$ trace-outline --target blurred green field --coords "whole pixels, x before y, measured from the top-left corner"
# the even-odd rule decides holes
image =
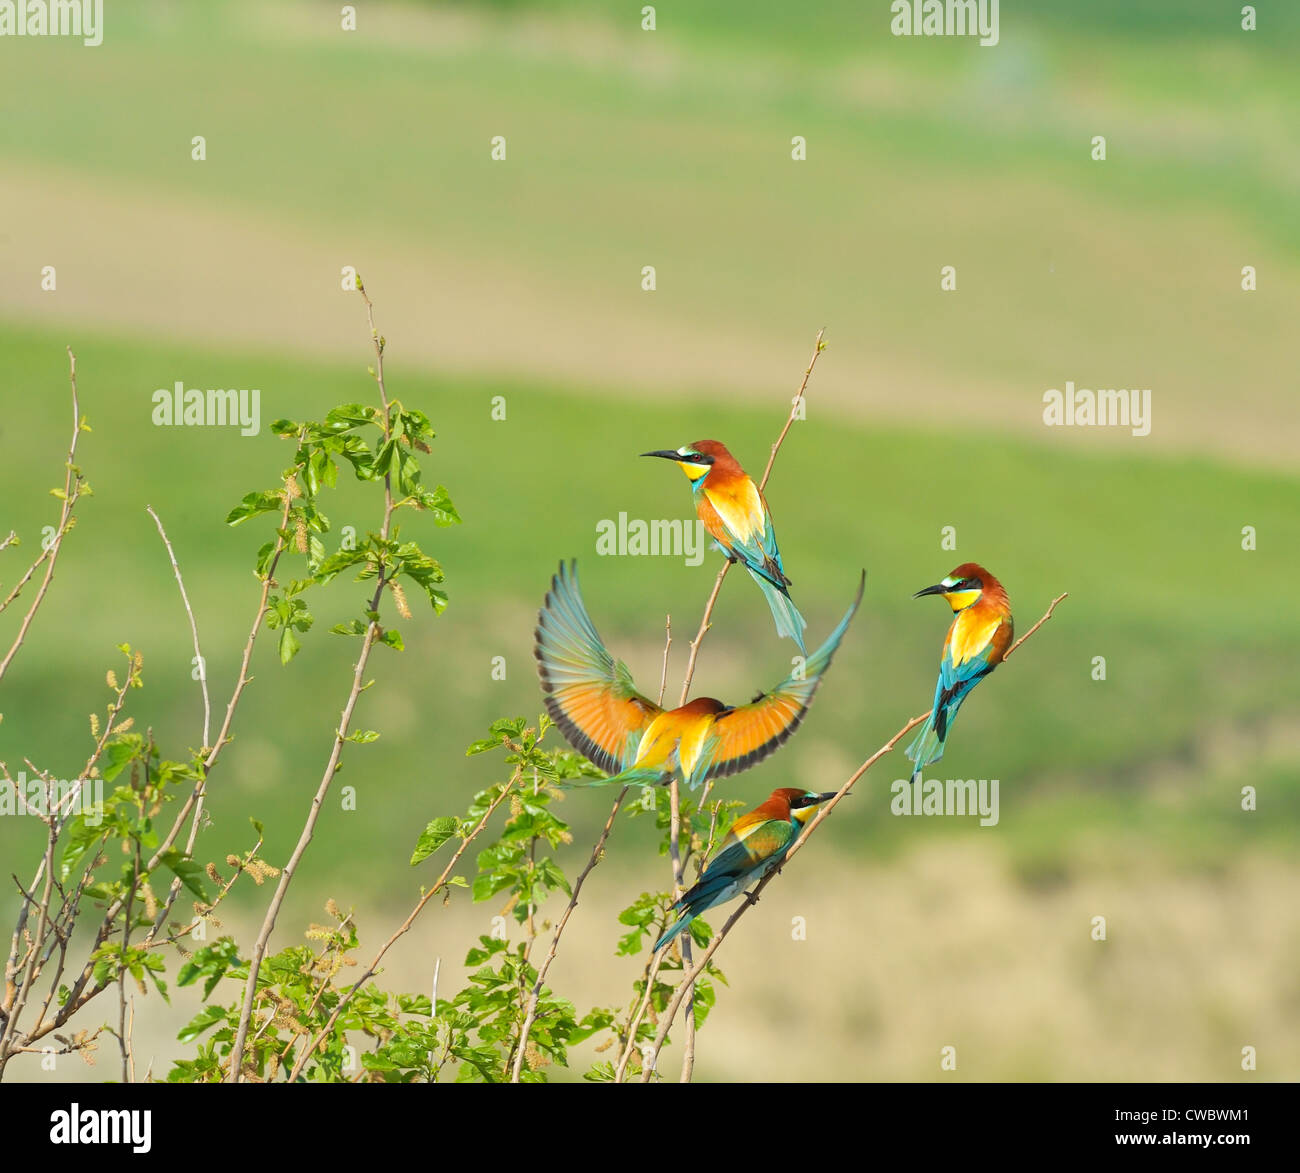
[[[671,612],[673,693],[718,563],[595,555],[600,520],[689,516],[685,478],[637,453],[716,436],[758,473],[822,325],[830,341],[767,491],[797,600],[819,641],[868,569],[867,598],[804,728],[778,756],[720,789],[750,799],[786,784],[832,787],[931,698],[946,609],[910,595],[968,558],[987,563],[1007,586],[1022,631],[1064,590],[1057,614],[966,706],[938,776],[1000,779],[1001,823],[891,817],[888,784],[907,771],[901,752],[879,764],[737,935],[700,1069],[707,1078],[934,1078],[936,1048],[961,1033],[969,1078],[1236,1078],[1241,1045],[1260,1044],[1269,1077],[1298,1077],[1300,751],[1294,671],[1300,640],[1286,588],[1300,570],[1294,310],[1300,296],[1300,83],[1293,67],[1300,11],[1269,9],[1253,36],[1215,2],[1004,5],[998,48],[888,36],[888,5],[661,4],[655,34],[641,33],[637,5],[557,3],[365,4],[357,34],[341,35],[332,3],[114,5],[100,50],[52,40],[0,43],[0,100],[24,116],[0,120],[1,529],[24,543],[0,555],[6,592],[55,518],[68,421],[65,344],[76,349],[90,484],[47,604],[0,692],[0,760],[76,772],[123,640],[144,652],[146,686],[134,709],[174,757],[197,743],[201,713],[188,625],[146,503],[165,520],[198,615],[216,717],[223,711],[258,595],[251,567],[270,520],[226,528],[223,516],[245,492],[274,485],[289,451],[268,426],[371,395],[364,307],[339,289],[341,266],[356,265],[376,301],[390,391],[430,414],[439,433],[424,479],[448,486],[463,526],[405,521],[446,568],[450,608],[405,624],[406,652],[379,656],[357,720],[383,737],[349,752],[341,780],[359,788],[355,812],[328,803],[276,933],[292,941],[331,895],[380,937],[429,876],[406,865],[417,829],[497,776],[462,750],[494,717],[540,710],[530,645],[535,612],[559,559],[578,557],[587,603],[607,643],[653,691]],[[250,815],[266,822],[268,859],[286,858],[325,762],[355,646],[327,629],[357,610],[360,588],[336,581],[315,600],[316,625],[286,669],[263,634],[233,743],[211,782],[204,860],[247,846]],[[624,823],[593,880],[553,979],[581,1002],[619,998],[637,967],[613,956],[615,910],[666,871],[640,821]],[[790,668],[757,590],[731,575],[699,664],[697,691],[744,700]],[[1153,434],[1041,427],[1042,392],[1067,381],[1152,387]],[[174,384],[261,388],[261,435],[151,425],[152,391]],[[458,894],[395,954],[392,983],[420,986],[436,953],[447,968],[495,911]],[[783,983],[828,984],[799,1057],[780,1059],[769,1026]],[[609,810],[603,793],[570,796],[575,871]],[[0,860],[21,874],[39,850],[34,822],[0,819]],[[375,520],[371,496],[340,477],[331,533]],[[249,889],[232,904],[230,923],[246,929],[268,893]],[[802,952],[787,939],[791,914],[824,918]],[[1112,916],[1113,944],[1088,942],[1089,917]],[[958,293],[939,292],[943,264],[958,266]],[[1259,292],[1240,291],[1242,265],[1259,267]],[[1107,162],[1089,160],[1092,135],[1108,136]],[[40,291],[42,266],[58,267],[58,293]],[[508,163],[489,160],[495,134],[508,137]],[[1241,812],[1242,786],[1258,787],[1259,811]],[[790,137],[802,134],[809,160],[791,163]]]
[[[813,639],[827,631],[850,597],[857,566],[869,569],[867,602],[805,730],[776,760],[730,787],[743,796],[795,779],[826,786],[929,702],[947,612],[910,594],[970,556],[1003,575],[1023,631],[1062,589],[1072,596],[1013,664],[973,701],[942,767],[946,776],[998,777],[1004,785],[1002,835],[1054,852],[1079,816],[1141,828],[1176,854],[1232,853],[1260,839],[1286,843],[1300,809],[1294,778],[1272,796],[1288,819],[1242,820],[1236,787],[1277,765],[1269,727],[1288,715],[1295,640],[1282,632],[1274,585],[1292,572],[1300,528],[1285,479],[1196,461],[1127,463],[983,436],[954,441],[938,432],[853,429],[817,410],[815,383],[808,420],[794,427],[768,493]],[[636,458],[645,449],[718,434],[758,468],[781,422],[785,399],[747,411],[721,406],[672,411],[502,383],[440,380],[388,362],[390,388],[431,413],[440,435],[426,475],[448,485],[466,524],[419,534],[445,565],[451,605],[442,618],[417,613],[405,653],[381,660],[363,720],[386,735],[349,762],[364,788],[357,813],[331,815],[303,876],[332,877],[349,843],[368,858],[356,890],[377,897],[405,878],[405,839],[385,862],[361,846],[390,842],[394,809],[431,816],[454,808],[487,777],[482,760],[460,761],[461,748],[497,715],[534,713],[540,705],[530,651],[533,617],[558,559],[578,556],[588,603],[606,638],[648,689],[658,680],[665,611],[677,630],[672,679],[711,585],[717,557],[694,569],[677,558],[596,557],[596,524],[603,519],[682,516],[690,506],[686,482],[674,471]],[[195,744],[198,686],[191,682],[189,629],[145,505],[152,502],[168,524],[200,621],[216,703],[230,687],[257,596],[250,563],[271,522],[226,528],[222,517],[244,492],[273,484],[288,447],[265,428],[257,438],[148,424],[153,387],[190,368],[258,370],[265,418],[304,418],[366,394],[364,327],[353,369],[86,339],[77,346],[82,403],[95,431],[83,440],[83,463],[95,492],[66,551],[50,608],[30,640],[0,737],[23,735],[26,754],[56,754],[87,730],[119,641],[146,652],[155,732],[177,750]],[[265,639],[243,729],[211,800],[221,851],[237,847],[246,809],[269,823],[272,853],[290,846],[311,766],[325,751],[353,647],[326,629],[354,611],[359,589],[339,581],[325,591],[305,651],[285,669]],[[9,467],[30,545],[65,442],[62,355],[54,337],[5,330],[1,336],[16,379],[41,393],[14,405],[5,426],[24,438]],[[788,648],[766,640],[765,604],[744,580],[729,581],[698,675],[701,690],[730,699],[776,681],[788,670]],[[845,813],[843,835],[869,835],[873,850],[899,850],[912,835],[944,832],[890,819],[883,798]],[[366,526],[363,495],[346,483],[327,512],[338,525]],[[1145,783],[1177,773],[1183,801],[1166,811]],[[1262,534],[1260,550],[1240,549],[1242,524]],[[942,526],[957,528],[957,554],[940,549]],[[507,680],[491,681],[492,656],[506,656]],[[1092,680],[1092,657],[1106,657],[1106,680]],[[496,395],[505,396],[507,420],[491,420]],[[1243,742],[1226,755],[1219,747],[1237,731]]]

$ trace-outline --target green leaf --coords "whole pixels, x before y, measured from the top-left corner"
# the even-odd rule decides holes
[[[445,487],[439,484],[432,491],[418,486],[415,496],[419,509],[432,513],[434,522],[442,527],[461,523],[461,519]]]
[[[327,582],[342,571],[358,563],[366,562],[368,554],[367,550],[364,546],[359,548],[350,550],[340,550],[322,560],[315,571],[315,576],[318,582]]]
[[[509,872],[495,873],[481,874],[474,879],[472,887],[472,897],[475,903],[489,899],[497,893],[512,885],[514,878]]]
[[[259,577],[264,577],[269,571],[270,564],[277,544],[273,541],[269,541],[260,548],[257,555],[255,567]]]
[[[439,817],[430,821],[420,835],[409,863],[414,866],[435,852],[450,838],[457,833],[458,822],[457,818],[447,817]]]
[[[226,518],[226,524],[234,526],[249,518],[265,513],[274,512],[282,508],[283,500],[281,492],[276,490],[269,490],[260,492],[253,492],[244,496],[239,504],[230,511]]]
[[[202,1009],[179,1033],[177,1037],[180,1042],[189,1043],[195,1040],[205,1031],[217,1023],[225,1020],[228,1012],[225,1007],[218,1005],[211,1005]]]
[[[181,881],[184,886],[206,903],[208,896],[203,880],[205,874],[203,868],[191,858],[186,857],[182,852],[176,849],[171,849],[163,854],[162,861]]]
[[[374,472],[381,476],[390,472],[393,459],[397,449],[397,441],[389,438],[379,449],[374,459],[373,466]]]
[[[282,628],[279,640],[279,657],[282,665],[287,665],[301,648],[301,641],[297,638],[291,625],[286,625]]]
[[[334,424],[345,424],[351,427],[359,426],[371,423],[378,423],[380,415],[379,410],[373,406],[362,404],[345,404],[334,408],[326,415],[326,422]]]
[[[353,742],[359,744],[367,744],[378,740],[380,736],[378,732],[371,730],[357,730],[347,736],[346,741]]]
[[[106,763],[103,770],[103,778],[105,782],[111,782],[119,776],[123,770],[138,754],[141,747],[138,736],[109,743],[105,748]]]

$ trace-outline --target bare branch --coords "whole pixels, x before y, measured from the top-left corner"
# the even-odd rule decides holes
[[[167,552],[191,628],[195,656],[198,662],[199,675],[204,705],[204,719],[201,745],[205,749],[209,748],[210,716],[210,700],[206,677],[206,662],[202,656],[196,620],[185,587],[179,566],[171,544],[160,519],[151,506],[146,506],[146,510],[154,520]]]
[[[792,407],[782,430],[773,446],[761,480],[758,485],[760,493],[765,489],[776,458],[793,423],[798,416],[800,405],[804,398],[807,387],[820,353],[825,349],[824,337],[825,331],[824,326],[816,335],[814,352],[795,397],[792,401]]]
[[[73,421],[72,435],[66,462],[65,483],[62,495],[62,507],[59,524],[49,544],[0,606],[1,612],[13,601],[41,565],[45,564],[45,574],[31,606],[22,620],[16,638],[0,665],[0,680],[4,676],[22,644],[52,580],[63,539],[70,530],[73,511],[82,491],[84,480],[74,464],[79,436],[83,426],[80,414],[76,380],[76,359],[70,347],[66,349],[69,357]]]

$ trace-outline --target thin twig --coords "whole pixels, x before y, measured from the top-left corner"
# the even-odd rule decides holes
[[[820,353],[825,349],[824,337],[825,327],[819,330],[815,340],[814,353],[806,370],[799,388],[792,402],[792,407],[782,430],[773,446],[761,480],[758,486],[760,493],[764,490],[770,476],[775,460],[792,425],[799,413],[799,409]]]
[[[1016,640],[1003,656],[1004,663],[1016,650],[1023,643],[1051,618],[1056,606],[1068,596],[1068,592],[1065,592],[1053,599],[1044,615],[1027,631]]]
[[[911,719],[892,737],[861,764],[841,787],[834,797],[822,806],[814,818],[810,820],[784,857],[780,865],[763,877],[741,905],[731,915],[691,970],[684,976],[660,1021],[660,1026],[646,1067],[641,1075],[641,1082],[647,1082],[681,1004],[694,982],[707,966],[711,958],[736,923],[759,899],[764,889],[789,863],[808,839],[870,767],[892,750],[907,733],[927,720],[931,714],[927,712]],[[1057,605],[1069,596],[1067,591],[1052,600],[1044,615],[1004,654],[1004,660],[1051,617]]]
[[[40,955],[46,938],[54,868],[54,852],[57,835],[55,823],[51,818],[47,834],[47,841],[44,859],[44,885],[38,908],[37,930],[31,944],[25,973],[10,1002],[4,1028],[0,1033],[0,1072],[5,1065],[19,1036],[18,1027],[29,993],[39,973]],[[25,901],[23,911],[24,919],[29,904]],[[11,984],[7,974],[7,987]],[[8,989],[5,1002],[9,1002]]]
[[[658,704],[662,708],[666,687],[669,653],[672,644],[671,615],[666,615],[665,632],[665,643],[662,660],[661,677],[661,682],[658,697]]]
[[[193,644],[198,668],[204,706],[204,716],[201,746],[206,750],[209,746],[210,716],[210,700],[206,677],[206,662],[202,656],[196,621],[185,587],[179,566],[172,546],[161,521],[151,505],[147,505],[146,510],[154,520],[168,555],[191,628]]]
[[[133,874],[127,896],[122,937],[122,950],[119,974],[119,1026],[118,1035],[121,1058],[122,1083],[131,1083],[132,1060],[131,1041],[131,1029],[127,1024],[127,999],[125,986],[128,969],[128,953],[132,920],[133,902],[139,878],[140,856],[139,845],[137,841],[133,863]],[[131,1017],[133,1025],[133,1010]]]
[[[4,676],[22,644],[52,580],[63,539],[69,531],[73,510],[80,495],[84,480],[74,464],[79,436],[83,426],[80,414],[76,378],[76,356],[68,346],[73,419],[73,430],[66,462],[65,483],[59,524],[50,542],[0,607],[2,611],[19,593],[41,564],[45,562],[45,574],[31,606],[22,620],[16,638],[0,665],[0,680]]]

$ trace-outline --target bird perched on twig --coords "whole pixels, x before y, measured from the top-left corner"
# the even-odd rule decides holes
[[[697,883],[683,894],[672,907],[678,918],[663,931],[653,948],[659,951],[707,910],[731,899],[742,892],[750,883],[759,881],[782,862],[803,827],[821,805],[834,797],[836,792],[819,793],[791,788],[773,790],[769,798],[753,810],[739,817],[719,847],[718,853],[705,867]]]
[[[714,440],[703,440],[676,450],[660,450],[641,454],[675,461],[690,480],[697,514],[719,549],[732,561],[742,563],[761,588],[772,612],[778,635],[791,637],[804,653],[803,631],[807,624],[788,595],[790,580],[785,574],[768,506],[757,486],[723,444]]]
[[[675,777],[695,788],[707,780],[741,772],[770,755],[797,730],[863,596],[865,570],[854,602],[824,644],[779,685],[745,705],[731,706],[704,696],[667,712],[638,692],[626,665],[610,656],[585,609],[577,579],[576,563],[559,566],[540,612],[535,637],[535,655],[548,711],[571,745],[612,777],[574,784],[669,785]]]
[[[991,673],[1002,660],[1014,638],[1014,627],[1008,597],[998,580],[982,566],[972,562],[961,564],[939,583],[920,590],[913,597],[942,595],[956,614],[946,636],[932,711],[921,731],[905,752],[914,763],[913,782],[925,767],[943,757],[946,738],[962,702],[980,680]]]

